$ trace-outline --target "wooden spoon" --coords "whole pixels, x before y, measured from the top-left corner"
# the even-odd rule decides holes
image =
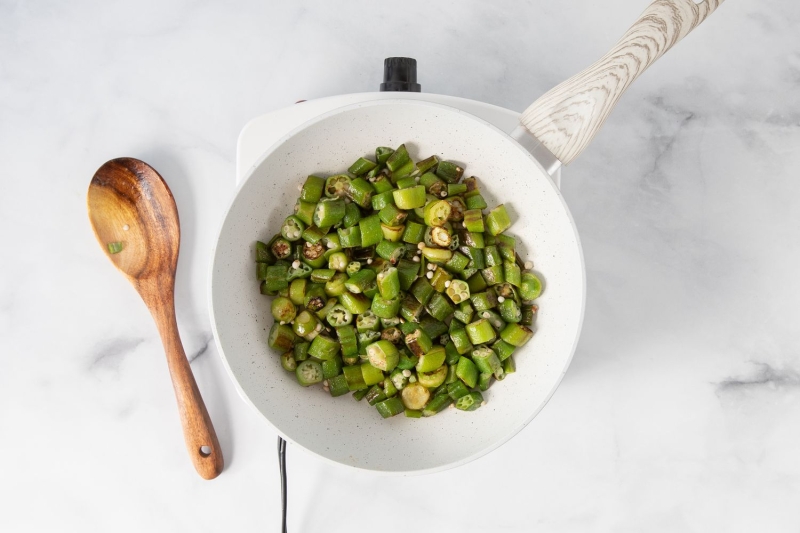
[[[223,458],[218,440],[185,354],[178,332],[174,304],[174,286],[180,239],[179,219],[175,202],[170,190],[156,170],[140,160],[129,158],[119,158],[107,162],[97,170],[91,182],[88,193],[88,212],[95,234],[104,252],[137,290],[154,318],[165,349],[170,373],[176,396],[187,449],[197,472],[205,479],[214,479],[223,470]]]

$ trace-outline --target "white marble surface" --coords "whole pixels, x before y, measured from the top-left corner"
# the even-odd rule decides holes
[[[206,304],[206,279],[211,246],[225,205],[233,192],[236,137],[247,119],[302,99],[375,89],[380,81],[382,58],[396,54],[417,57],[423,90],[473,98],[517,110],[606,51],[648,2],[643,0],[501,3],[406,1],[399,5],[372,2],[0,1],[0,258],[0,531],[277,531],[279,518],[275,433],[239,400],[212,343]],[[571,369],[549,405],[526,429],[500,449],[467,466],[433,476],[390,479],[337,467],[289,447],[290,531],[415,530],[501,531],[796,532],[800,526],[800,361],[797,303],[800,299],[800,179],[800,4],[788,0],[728,1],[702,27],[661,60],[631,89],[592,146],[564,174],[563,188],[583,238],[588,276],[588,300],[584,332]],[[223,445],[228,467],[217,480],[201,481],[186,457],[156,329],[135,293],[100,253],[85,215],[85,192],[96,167],[121,154],[145,159],[165,176],[178,202],[183,234],[177,293],[179,321],[192,365]]]

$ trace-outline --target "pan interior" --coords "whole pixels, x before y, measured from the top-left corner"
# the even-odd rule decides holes
[[[571,218],[558,190],[534,159],[501,131],[469,114],[452,108],[413,100],[377,100],[335,110],[301,126],[271,148],[247,176],[226,214],[213,256],[210,291],[212,324],[223,361],[246,399],[287,439],[331,461],[369,470],[402,473],[439,470],[467,462],[502,444],[531,420],[555,390],[572,357],[583,314],[585,281],[579,241]],[[327,175],[344,171],[360,156],[373,157],[376,146],[396,147],[404,142],[414,160],[434,155],[460,163],[466,169],[465,176],[477,176],[490,208],[504,202],[514,222],[508,233],[518,238],[518,253],[533,263],[547,285],[537,304],[540,308],[533,339],[514,354],[518,371],[484,393],[488,404],[471,413],[451,409],[428,419],[407,419],[401,415],[384,421],[365,401],[357,402],[349,395],[333,399],[319,387],[299,387],[293,374],[282,370],[278,356],[265,345],[273,321],[268,307],[272,298],[260,295],[253,261],[255,240],[268,241],[292,211],[300,185],[308,174]]]

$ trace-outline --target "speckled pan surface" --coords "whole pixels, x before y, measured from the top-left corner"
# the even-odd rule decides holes
[[[393,473],[415,473],[441,470],[471,461],[502,444],[530,422],[554,392],[570,362],[578,338],[583,315],[585,284],[582,255],[574,224],[558,190],[532,157],[501,131],[467,113],[441,105],[400,99],[367,102],[332,111],[300,127],[268,150],[240,187],[225,217],[213,255],[210,292],[212,325],[218,347],[230,374],[247,400],[288,440],[331,461],[364,469]],[[408,419],[401,415],[384,421],[367,402],[356,402],[348,395],[333,399],[319,387],[303,388],[280,366],[279,355],[270,351],[265,342],[272,320],[269,310],[270,298],[259,294],[253,260],[255,239],[268,240],[291,210],[298,195],[298,186],[309,173],[325,175],[345,170],[358,156],[372,154],[376,145],[395,147],[404,142],[415,160],[434,154],[462,163],[468,175],[479,176],[489,207],[505,202],[514,222],[509,232],[522,240],[521,256],[529,258],[546,281],[546,290],[538,302],[540,311],[533,339],[515,354],[517,373],[493,385],[485,395],[488,404],[471,414],[450,409],[430,419]]]

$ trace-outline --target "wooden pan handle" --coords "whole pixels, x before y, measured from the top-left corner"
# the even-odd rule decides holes
[[[591,66],[547,92],[523,112],[520,123],[564,164],[568,164],[587,147],[629,85],[655,61],[696,27],[725,0],[705,0],[697,4],[692,0],[655,0],[643,13],[611,50]]]
[[[198,388],[184,350],[178,331],[173,300],[171,298],[148,306],[155,321],[165,349],[172,382],[176,397],[187,450],[197,472],[205,479],[212,479],[218,476],[222,471],[224,464],[221,448],[210,418]],[[150,304],[155,303],[150,298]]]

